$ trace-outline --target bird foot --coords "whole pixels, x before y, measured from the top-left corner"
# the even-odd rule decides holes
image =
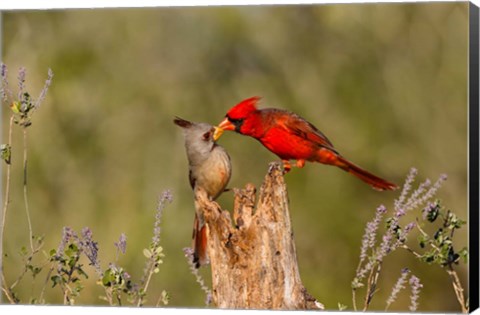
[[[302,159],[296,161],[296,166],[299,168],[303,168],[305,164],[305,160],[300,160]]]
[[[284,174],[288,173],[291,169],[292,168],[292,164],[287,160],[282,160],[283,165],[284,169]],[[299,168],[303,168],[305,164],[305,160],[298,160],[295,162],[295,166]]]
[[[291,163],[287,160],[282,160],[283,166],[283,173],[284,175],[288,173],[291,169]]]

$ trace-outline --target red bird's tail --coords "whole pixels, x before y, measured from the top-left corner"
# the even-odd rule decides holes
[[[201,223],[196,214],[195,216],[194,223],[192,246],[193,246],[193,262],[196,268],[197,268],[208,263],[207,248],[207,232],[206,225]]]
[[[376,176],[363,169],[351,162],[347,160],[341,156],[337,156],[337,158],[334,164],[335,165],[357,177],[371,186],[375,189],[380,191],[385,190],[394,190],[398,188],[398,186],[394,184]]]

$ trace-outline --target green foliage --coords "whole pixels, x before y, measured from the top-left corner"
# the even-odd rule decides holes
[[[117,305],[111,301],[111,296],[115,297],[118,305],[122,305],[122,301],[121,294],[124,293],[130,297],[129,301],[133,301],[135,297],[136,293],[134,286],[131,281],[129,275],[122,267],[118,267],[112,264],[105,270],[101,279],[98,283],[105,288],[106,294],[107,292],[107,297],[100,297],[107,301],[112,305]]]
[[[418,253],[417,257],[421,260],[427,263],[440,265],[442,267],[450,266],[453,264],[458,264],[461,257],[465,263],[468,261],[468,251],[467,247],[464,247],[457,252],[454,248],[454,241],[453,243],[454,232],[466,224],[466,221],[459,219],[455,213],[448,209],[442,206],[440,200],[437,200],[424,210],[424,222],[434,224],[439,217],[440,221],[434,228],[434,232],[431,234],[427,234],[421,226],[419,226],[420,234],[418,238],[419,247],[425,250],[421,253]]]
[[[154,273],[158,273],[159,269],[158,268],[159,265],[163,263],[163,262],[162,258],[166,255],[163,254],[163,248],[159,246],[160,247],[156,247],[154,243],[152,243],[149,249],[144,249],[143,252],[144,256],[148,259],[152,261],[152,265]]]
[[[466,222],[458,218],[456,214],[450,210],[446,210],[438,199],[430,201],[436,194],[447,177],[442,174],[433,186],[430,180],[426,180],[413,190],[413,184],[418,171],[413,167],[406,179],[399,197],[394,202],[394,209],[391,216],[385,217],[385,232],[378,237],[377,234],[382,217],[387,211],[383,205],[378,207],[375,218],[366,224],[365,233],[363,237],[359,262],[355,276],[351,283],[353,308],[357,311],[356,298],[357,289],[366,288],[363,311],[368,309],[377,290],[377,286],[384,262],[385,257],[391,254],[398,249],[405,249],[419,260],[428,264],[438,264],[443,268],[448,267],[447,272],[451,278],[455,294],[463,312],[468,311],[468,304],[463,295],[463,287],[453,266],[459,262],[460,257],[467,261],[468,251],[466,247],[457,252],[453,249],[453,242],[454,232],[462,227]],[[410,297],[411,302],[409,308],[412,312],[417,310],[420,290],[423,286],[418,278],[412,275],[409,281],[412,293]],[[403,268],[401,277],[397,281],[387,302],[385,310],[395,301],[400,290],[405,288],[406,278],[410,270]],[[409,244],[408,237],[415,228],[418,232],[418,245],[424,252],[419,252]],[[407,212],[416,212],[416,221],[403,225],[401,219],[407,217]],[[429,224],[435,224],[439,218],[440,224],[434,228],[431,234],[426,233],[422,225]],[[376,238],[381,239],[380,245],[376,245]]]
[[[53,264],[53,269],[55,272],[50,278],[52,284],[52,288],[57,286],[61,288],[64,298],[64,303],[70,305],[75,305],[75,300],[80,294],[84,287],[81,280],[83,278],[88,280],[88,276],[84,269],[83,264],[79,263],[80,258],[83,251],[74,241],[73,243],[68,244],[64,251],[60,253],[54,250],[49,251],[51,255],[50,259]]]
[[[10,285],[1,281],[2,291],[11,303],[20,303],[21,301],[15,291],[16,287],[23,279],[27,271],[31,274],[33,281],[43,271],[45,265],[50,264],[50,268],[46,276],[45,284],[38,298],[32,296],[28,299],[30,303],[45,303],[44,295],[45,287],[50,280],[52,288],[59,287],[63,296],[63,303],[67,305],[74,305],[85,287],[84,283],[89,277],[81,260],[84,256],[95,270],[99,278],[98,282],[104,289],[107,296],[101,297],[111,305],[122,305],[122,293],[127,294],[132,304],[143,305],[145,298],[149,280],[153,273],[158,273],[160,265],[164,256],[163,249],[160,245],[160,221],[163,209],[167,201],[171,202],[172,197],[169,191],[164,192],[158,206],[154,226],[153,240],[147,253],[150,269],[145,271],[144,278],[148,278],[147,284],[134,284],[130,280],[130,276],[123,268],[111,263],[106,270],[102,271],[98,257],[99,246],[97,242],[93,240],[93,234],[89,227],[84,228],[79,236],[72,228],[63,227],[63,234],[58,249],[51,249],[47,255],[46,262],[42,262],[38,265],[32,262],[44,244],[44,236],[37,237],[33,235],[27,199],[27,153],[26,128],[30,126],[32,114],[40,105],[44,98],[53,78],[53,72],[49,69],[48,78],[38,100],[33,100],[25,89],[26,68],[20,68],[18,76],[19,84],[18,100],[13,100],[13,94],[9,87],[7,77],[7,66],[2,63],[0,67],[2,84],[1,93],[3,102],[11,101],[11,121],[23,127],[24,137],[23,189],[30,239],[30,247],[20,246],[19,255],[23,261],[23,269],[15,281]],[[1,146],[1,157],[8,165],[8,174],[10,174],[11,142]],[[117,261],[119,252],[125,254],[126,248],[126,236],[122,233],[119,241],[114,243],[117,248]],[[10,175],[7,175],[6,198],[3,210],[3,223],[5,221],[9,200]],[[158,300],[168,304],[168,294],[163,290]],[[12,142],[12,124],[10,124],[9,135],[9,141]],[[3,245],[4,224],[2,224],[1,236],[0,241]],[[1,279],[5,278],[3,264],[0,268],[2,272]]]
[[[24,92],[22,96],[22,100],[20,101],[14,101],[11,105],[11,109],[14,114],[18,116],[14,121],[15,123],[19,124],[24,127],[27,127],[31,125],[30,115],[29,114],[34,108],[31,97],[30,97],[29,93],[25,92]]]

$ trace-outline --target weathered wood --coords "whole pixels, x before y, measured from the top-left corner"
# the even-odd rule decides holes
[[[211,265],[213,301],[220,308],[243,309],[321,309],[322,305],[309,295],[301,282],[297,263],[295,246],[289,213],[287,189],[284,181],[282,168],[279,163],[272,163],[261,187],[257,205],[255,210],[255,187],[248,183],[244,189],[234,189],[235,197],[233,216],[234,224],[228,211],[222,210],[218,204],[208,199],[206,194],[200,191],[196,191],[196,204],[203,211],[208,230],[208,251]]]

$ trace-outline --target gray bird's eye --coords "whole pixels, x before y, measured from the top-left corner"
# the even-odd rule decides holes
[[[211,132],[210,131],[205,133],[204,133],[202,137],[204,141],[208,141],[209,140],[211,136]]]

